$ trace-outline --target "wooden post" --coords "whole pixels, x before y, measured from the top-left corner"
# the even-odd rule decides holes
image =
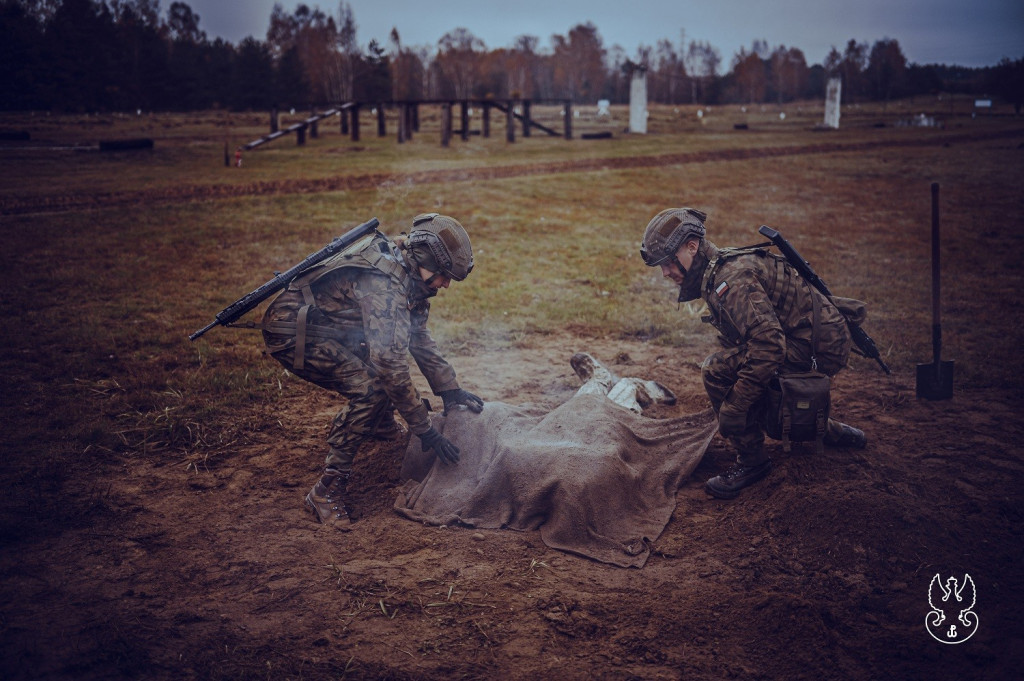
[[[418,126],[416,119],[417,104],[412,104],[406,103],[403,108],[402,116],[405,123],[405,137],[407,140],[411,140],[413,131],[418,130]]]
[[[448,147],[450,142],[452,118],[451,115],[451,103],[442,103],[441,120],[441,143],[442,147]]]
[[[530,137],[531,133],[531,100],[524,100],[523,105],[522,126],[523,124],[523,137]]]
[[[359,104],[353,104],[350,110],[351,114],[351,140],[354,142],[359,141],[360,137],[359,122]]]
[[[273,133],[278,132],[279,128],[278,114],[278,110],[275,105],[271,110],[270,115],[270,132]]]
[[[461,112],[460,110],[461,128],[462,126],[461,137],[463,141],[468,140],[469,134],[469,126],[468,103],[466,100],[462,100],[460,103]]]
[[[491,106],[489,102],[484,102],[482,106],[483,107],[482,120],[482,135],[485,139],[490,137],[490,114]]]
[[[571,100],[566,100],[564,107],[564,139],[569,140],[573,139],[572,124],[572,117],[573,113]]]
[[[397,141],[400,145],[405,142],[405,134],[407,125],[406,112],[407,104],[403,103],[398,103],[398,122]]]
[[[386,129],[385,108],[383,103],[379,103],[377,109],[377,131],[378,137],[382,137],[386,136]]]
[[[415,132],[420,132],[420,124],[418,112],[419,112],[419,106],[417,102],[412,105],[412,124],[411,129]]]
[[[507,100],[506,117],[506,141],[513,144],[515,140],[515,129],[514,106],[514,100]]]
[[[349,119],[348,117],[349,113],[347,108],[343,108],[339,113],[340,123],[340,134],[346,136],[349,134]]]
[[[296,130],[297,146],[301,146],[305,145],[306,141],[306,127],[307,126],[303,125]]]
[[[310,136],[314,139],[318,138],[318,121],[312,121],[310,124]]]

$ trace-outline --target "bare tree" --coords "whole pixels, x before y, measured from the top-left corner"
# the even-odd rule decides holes
[[[439,42],[439,52],[436,60],[441,71],[450,85],[452,95],[458,99],[472,98],[477,78],[479,53],[486,49],[484,43],[467,29],[460,27],[443,35]]]
[[[843,82],[843,95],[845,99],[848,95],[849,101],[856,101],[864,92],[864,71],[867,64],[867,43],[858,43],[852,39],[847,44],[839,69]]]
[[[615,44],[609,49],[607,59],[609,66],[609,74],[605,89],[605,96],[613,102],[624,102],[628,100],[629,94],[629,81],[626,75],[625,65],[628,61],[625,50],[619,45]]]
[[[770,60],[771,80],[778,102],[791,101],[801,96],[806,86],[809,70],[803,53],[798,49],[779,46],[772,52]]]
[[[708,42],[704,41],[697,42],[691,41],[688,48],[685,60],[687,71],[691,74],[692,94],[693,101],[706,101],[709,84],[718,76],[718,69],[721,63],[721,57],[717,49],[713,48]]]
[[[507,53],[506,69],[507,79],[507,95],[514,98],[530,98],[534,96],[534,84],[538,62],[537,51],[539,40],[536,36],[522,35],[516,38],[513,49]]]
[[[653,93],[655,100],[666,103],[678,103],[687,75],[684,60],[676,50],[674,45],[667,39],[662,39],[658,41],[655,53],[655,64],[653,70],[656,86]]]
[[[334,51],[329,72],[329,96],[332,101],[345,102],[353,100],[355,95],[355,80],[360,58],[360,52],[357,40],[357,27],[352,9],[348,2],[341,0],[338,7],[337,32],[334,47]]]
[[[393,28],[390,35],[391,51],[391,76],[392,100],[409,100],[422,98],[424,90],[423,85],[423,63],[419,55],[412,49],[403,47],[397,28]]]
[[[743,47],[735,56],[732,63],[732,69],[738,90],[738,96],[741,100],[750,103],[763,101],[767,82],[765,64],[758,52],[758,42],[755,40],[754,49],[749,52]]]
[[[557,90],[561,97],[586,100],[595,100],[602,93],[607,75],[604,60],[606,52],[596,27],[592,22],[575,26],[571,29],[567,38],[559,35],[552,36],[554,56],[554,78]]]

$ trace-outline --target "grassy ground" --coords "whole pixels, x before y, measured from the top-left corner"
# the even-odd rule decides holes
[[[185,337],[231,302],[356,223],[377,215],[388,233],[399,233],[417,212],[442,211],[460,218],[472,234],[478,265],[471,278],[438,298],[431,324],[449,351],[466,352],[565,329],[588,335],[643,339],[678,347],[708,336],[694,304],[677,309],[670,285],[640,261],[636,247],[646,221],[664,206],[691,205],[709,212],[709,236],[721,246],[758,242],[757,226],[768,223],[790,238],[837,293],[867,300],[872,314],[868,325],[888,363],[904,367],[930,358],[929,264],[930,182],[941,182],[945,233],[946,348],[968,382],[1005,387],[1023,368],[1018,348],[1021,316],[1012,296],[1020,288],[1021,218],[1019,139],[1013,137],[970,144],[944,144],[942,135],[984,133],[1016,125],[1011,119],[952,117],[941,130],[891,127],[909,105],[899,111],[851,113],[849,127],[833,133],[816,133],[813,106],[779,121],[777,114],[714,110],[698,121],[692,113],[656,108],[649,136],[617,134],[612,140],[568,141],[536,135],[509,145],[502,139],[454,139],[449,150],[439,147],[428,117],[412,145],[374,136],[356,145],[333,130],[299,149],[287,138],[246,154],[242,169],[222,166],[220,134],[253,137],[261,117],[218,114],[94,120],[8,120],[4,127],[30,126],[36,141],[156,135],[154,151],[112,153],[5,148],[3,198],[38,194],[139,192],[155,186],[186,186],[174,200],[148,205],[2,217],[0,222],[6,317],[20,321],[5,328],[6,375],[51,417],[41,428],[66,427],[77,451],[90,446],[114,447],[138,440],[186,448],[207,446],[211,426],[222,443],[244,424],[210,426],[227,410],[245,414],[281,394],[273,367],[261,359],[259,334],[219,329],[192,345]],[[187,187],[207,183],[238,184],[274,178],[314,178],[361,173],[386,177],[372,189],[190,201]],[[855,153],[821,153],[660,165],[658,155],[698,150],[855,143],[866,140],[893,144]],[[572,161],[597,155],[607,159],[607,167],[587,172],[548,172],[505,179],[473,179],[472,168]],[[471,173],[459,182],[402,181],[402,174],[457,167]],[[97,420],[74,395],[93,390],[109,394],[112,408]],[[654,158],[651,167],[617,169],[616,158]],[[983,289],[991,282],[985,302],[963,297],[964,284]],[[743,120],[752,124],[739,132],[724,123]],[[15,435],[26,443],[40,440],[32,432]]]

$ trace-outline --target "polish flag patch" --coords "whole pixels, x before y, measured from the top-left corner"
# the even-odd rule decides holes
[[[715,292],[719,297],[723,297],[729,289],[727,282],[722,282],[716,287]]]

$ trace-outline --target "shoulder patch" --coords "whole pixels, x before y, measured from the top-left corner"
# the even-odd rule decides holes
[[[727,282],[723,281],[715,288],[715,292],[718,297],[724,297],[729,288]]]

